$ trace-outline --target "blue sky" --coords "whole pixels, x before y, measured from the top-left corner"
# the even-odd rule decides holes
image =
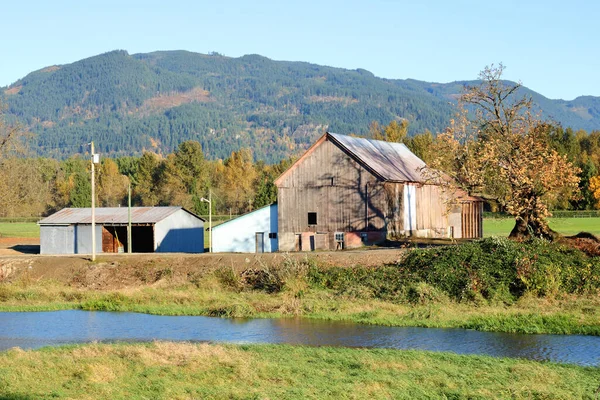
[[[275,60],[304,61],[348,69],[365,68],[380,77],[445,82],[476,78],[479,71],[488,64],[502,62],[506,67],[505,78],[517,81],[550,98],[572,99],[581,95],[600,96],[600,32],[597,27],[600,16],[600,2],[575,0],[565,1],[431,1],[351,0],[255,1],[111,0],[66,0],[44,1],[20,0],[7,2],[2,7],[2,39],[0,43],[0,86],[8,85],[32,71],[51,65],[68,63],[115,49],[123,49],[133,53],[180,49],[203,53],[214,51],[233,57],[249,54],[260,54]]]

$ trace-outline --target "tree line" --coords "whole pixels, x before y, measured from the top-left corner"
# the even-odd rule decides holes
[[[273,180],[291,164],[291,158],[274,165],[268,165],[263,162],[253,162],[251,149],[241,149],[224,160],[205,160],[200,143],[193,141],[180,143],[175,152],[164,157],[147,151],[140,157],[103,158],[96,168],[96,181],[97,207],[109,207],[126,206],[129,186],[132,190],[132,205],[137,206],[162,206],[175,205],[182,206],[200,215],[208,214],[208,204],[199,199],[208,197],[210,190],[212,197],[213,213],[237,215],[276,202],[276,190]],[[44,216],[66,207],[91,207],[90,154],[60,160],[39,157],[29,158],[14,156],[5,157],[0,163],[0,217]]]

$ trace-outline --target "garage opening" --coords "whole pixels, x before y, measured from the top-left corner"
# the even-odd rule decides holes
[[[133,225],[132,228],[132,252],[137,253],[147,253],[155,251],[154,246],[154,226],[137,226]]]
[[[102,231],[102,251],[106,253],[123,253],[127,252],[128,245],[127,238],[127,226],[103,226]],[[132,225],[132,253],[143,253],[154,252],[154,231],[153,226],[140,226]]]

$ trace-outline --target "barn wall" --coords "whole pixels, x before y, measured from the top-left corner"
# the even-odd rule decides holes
[[[75,238],[74,253],[79,254],[92,254],[92,235],[91,224],[78,224],[74,226],[75,234]],[[96,253],[102,253],[102,225],[96,223]]]
[[[278,242],[277,238],[269,238],[270,233],[277,233],[277,205],[275,204],[254,211],[219,225],[213,229],[213,252],[243,252],[254,253],[256,250],[256,234],[259,232],[263,234],[264,252],[273,252],[278,250]]]
[[[451,238],[463,238],[462,229],[462,206],[459,204],[452,204],[450,210],[448,218],[448,223],[451,230],[449,236]]]
[[[75,238],[73,225],[63,226],[46,226],[42,225],[40,228],[40,254],[74,254],[74,240]]]
[[[294,250],[292,245],[296,240],[293,233],[311,232],[318,233],[342,231],[386,231],[386,214],[388,205],[385,186],[373,175],[330,141],[325,141],[313,149],[312,153],[306,156],[300,165],[290,171],[278,185],[278,226],[280,233],[280,250]],[[317,212],[317,224],[309,225],[308,212]]]
[[[155,232],[154,236],[156,252],[177,252],[200,253],[204,252],[204,230],[203,221],[182,209],[181,209],[155,224]]]
[[[461,223],[462,227],[462,238],[479,238],[483,237],[483,202],[479,201],[466,201],[462,203],[462,219]]]
[[[440,186],[432,185],[416,185],[416,235],[420,237],[427,237],[440,238],[449,237],[450,233],[448,219],[450,211],[450,207],[447,200],[447,195]]]

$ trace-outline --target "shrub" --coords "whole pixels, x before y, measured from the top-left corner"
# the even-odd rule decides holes
[[[447,296],[436,288],[424,282],[420,282],[409,285],[406,294],[407,300],[411,303],[417,305],[427,305],[433,303],[438,303],[443,302],[447,300]]]
[[[453,298],[459,300],[468,300],[480,295],[486,300],[500,299],[505,302],[521,296],[527,292],[546,296],[555,295],[561,292],[570,293],[579,293],[600,288],[600,259],[588,257],[580,251],[540,239],[534,239],[524,242],[517,242],[504,238],[488,238],[456,246],[432,249],[414,250],[408,254],[398,267],[405,270],[405,276],[412,281],[422,281],[443,291]]]

